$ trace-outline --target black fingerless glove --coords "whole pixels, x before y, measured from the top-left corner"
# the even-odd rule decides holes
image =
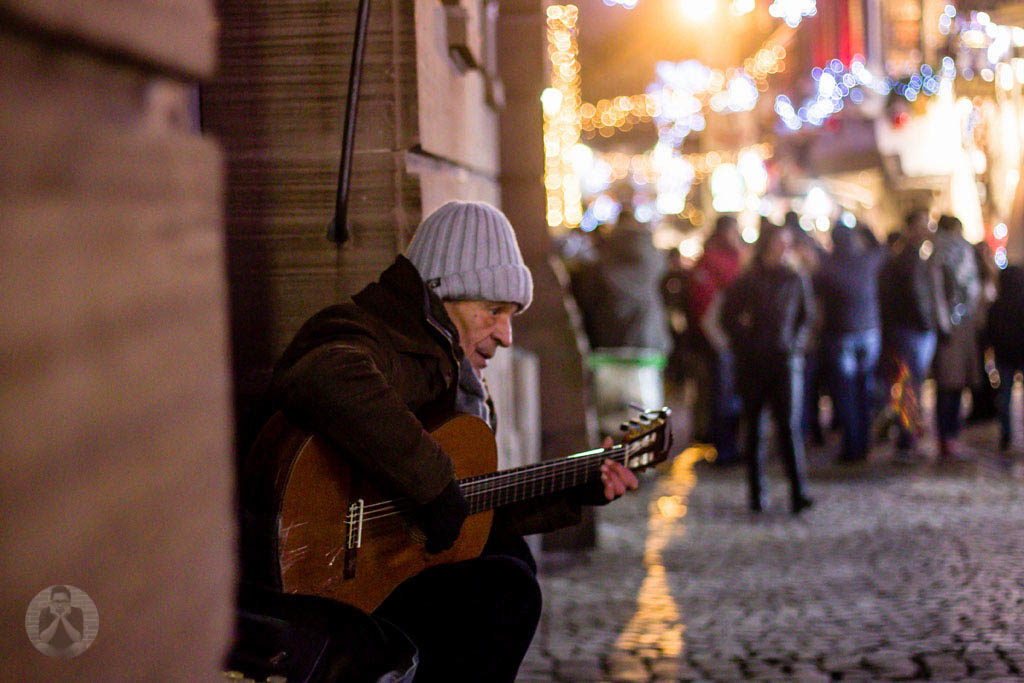
[[[456,481],[452,480],[433,500],[416,508],[412,515],[415,522],[426,535],[425,549],[431,553],[438,553],[450,548],[454,543],[468,514],[468,505]]]
[[[570,489],[566,493],[566,498],[571,504],[590,506],[600,506],[605,505],[611,502],[605,495],[605,484],[599,477],[595,480]]]

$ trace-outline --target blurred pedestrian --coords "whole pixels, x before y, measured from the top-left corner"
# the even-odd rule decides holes
[[[997,403],[1000,425],[1000,448],[1005,451],[1009,448],[1012,441],[1011,417],[1010,413],[1013,383],[1016,373],[1024,371],[1024,300],[1024,269],[1017,265],[1009,265],[999,274],[997,296],[989,311],[985,340],[993,348],[999,379]]]
[[[815,305],[811,311],[810,329],[806,347],[803,374],[803,393],[801,423],[801,432],[804,437],[810,439],[817,445],[823,445],[825,440],[820,408],[822,394],[825,387],[824,377],[823,356],[821,342],[821,313]],[[793,250],[795,266],[812,279],[827,253],[820,243],[801,227],[797,211],[788,211],[783,226],[791,232],[793,239]]]
[[[792,265],[792,231],[769,224],[762,227],[752,263],[727,291],[721,312],[721,319],[737,361],[737,386],[742,397],[747,433],[745,448],[748,466],[749,502],[751,511],[760,512],[767,506],[767,485],[765,469],[765,453],[761,437],[761,414],[766,404],[773,418],[777,442],[789,480],[791,510],[795,515],[812,504],[804,489],[804,446],[800,428],[803,359],[812,304],[808,279]]]
[[[937,340],[937,305],[940,274],[933,258],[934,246],[931,233],[929,215],[925,208],[908,213],[902,232],[892,245],[890,253],[880,271],[878,282],[879,302],[883,333],[883,348],[890,359],[888,382],[894,387],[890,393],[895,404],[898,431],[897,456],[904,459],[920,457],[914,448],[924,429],[920,408],[921,390],[934,357]]]
[[[666,253],[666,270],[661,280],[660,290],[666,311],[668,327],[672,340],[672,345],[665,372],[666,380],[676,386],[680,386],[684,383],[687,373],[687,357],[693,344],[692,315],[690,310],[688,293],[691,285],[692,272],[684,264],[679,249],[672,249]]]
[[[616,224],[608,229],[596,242],[596,260],[577,268],[572,285],[573,293],[580,307],[591,348],[621,348],[650,349],[666,357],[672,346],[660,289],[661,279],[665,271],[665,260],[660,251],[654,246],[649,228],[636,219],[631,209],[626,207],[620,213]]]
[[[708,435],[716,450],[715,463],[727,465],[739,462],[736,435],[741,407],[734,385],[734,357],[724,332],[719,325],[719,310],[726,290],[735,280],[741,271],[744,249],[737,220],[734,215],[724,214],[717,218],[714,229],[705,242],[702,254],[694,265],[690,285],[690,307],[695,323],[693,327],[695,352],[704,360],[703,365],[708,371],[704,392],[698,391],[698,403],[708,406]]]
[[[993,383],[993,378],[998,374],[990,371],[995,369],[994,363],[988,358],[988,353],[984,338],[989,309],[995,299],[997,291],[997,283],[1000,271],[995,262],[993,251],[986,241],[982,240],[974,245],[974,253],[981,281],[982,293],[979,299],[976,317],[977,339],[977,361],[980,372],[975,383],[971,388],[971,410],[966,420],[968,424],[980,424],[995,419],[998,413],[996,400],[997,390]]]
[[[937,388],[936,411],[940,458],[955,459],[963,457],[965,453],[958,440],[961,423],[961,402],[963,391],[977,382],[981,371],[978,365],[976,316],[981,290],[981,283],[973,247],[962,235],[963,229],[961,221],[954,216],[944,215],[939,218],[935,239],[935,259],[941,274],[941,295],[938,300],[937,321],[939,333],[933,372]]]
[[[852,229],[838,222],[831,230],[833,250],[824,260],[813,281],[815,293],[821,303],[822,321],[822,344],[831,387],[835,419],[842,430],[842,445],[838,460],[849,462],[864,461],[870,448],[871,386],[881,349],[881,320],[879,315],[877,282],[884,255],[876,241],[869,241],[866,231]]]

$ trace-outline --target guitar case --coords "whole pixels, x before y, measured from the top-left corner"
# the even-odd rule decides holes
[[[354,607],[321,597],[295,594],[286,594],[252,584],[243,584],[240,589],[236,615],[235,638],[227,660],[228,669],[255,680],[266,680],[270,677],[281,677],[289,682],[322,683],[337,681],[364,683],[411,683],[418,665],[418,655],[415,646],[401,631],[385,620],[375,618]]]

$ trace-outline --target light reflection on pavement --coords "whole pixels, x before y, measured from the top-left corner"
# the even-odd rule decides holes
[[[652,659],[677,658],[682,653],[685,627],[667,581],[661,553],[674,538],[686,533],[682,521],[687,511],[687,499],[696,482],[695,464],[713,454],[713,448],[692,446],[681,453],[673,460],[669,476],[659,481],[657,494],[650,506],[650,514],[647,527],[647,538],[643,556],[646,573],[637,596],[635,613],[619,636],[615,646],[617,650]]]

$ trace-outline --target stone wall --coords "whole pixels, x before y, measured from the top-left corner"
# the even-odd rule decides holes
[[[231,425],[227,306],[221,215],[221,158],[216,145],[196,132],[192,82],[214,70],[215,19],[205,0],[153,0],[144,4],[94,0],[1,0],[0,13],[0,303],[5,318],[0,330],[0,555],[3,677],[10,680],[204,680],[217,675],[230,636],[234,575],[234,529],[231,490]],[[71,661],[52,659],[35,650],[26,631],[26,611],[34,595],[55,584],[70,584],[87,593],[98,608],[99,629],[91,648]]]

